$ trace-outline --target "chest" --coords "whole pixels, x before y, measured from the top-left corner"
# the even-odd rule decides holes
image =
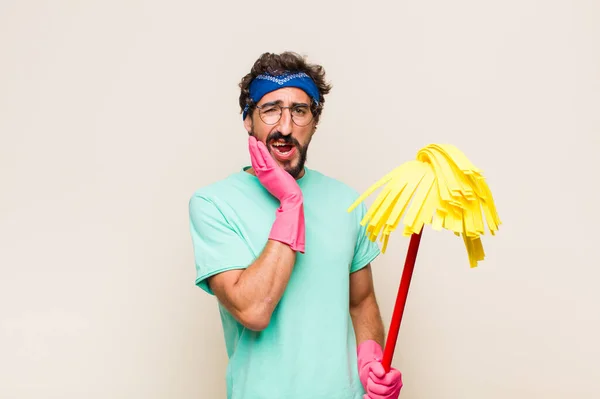
[[[329,265],[327,267],[337,267],[341,272],[347,269],[352,261],[360,226],[355,214],[346,212],[349,205],[334,196],[322,195],[317,198],[308,195],[304,202],[304,208],[306,239],[306,253],[298,255],[297,263]],[[232,224],[254,252],[255,256],[259,255],[267,241],[279,206],[279,201],[269,195],[248,195],[235,197],[239,203],[232,204],[230,216]]]
[[[313,254],[319,258],[320,262],[349,264],[352,260],[354,252],[359,227],[353,214],[347,212],[346,208],[340,203],[331,202],[327,203],[309,203],[305,205],[307,256]]]

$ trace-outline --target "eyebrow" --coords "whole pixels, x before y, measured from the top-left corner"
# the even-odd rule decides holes
[[[281,100],[277,100],[275,101],[267,102],[260,106],[261,107],[276,105],[282,105],[283,101]],[[301,103],[293,102],[292,105],[292,107],[299,106],[304,106],[309,107],[309,104],[305,103]]]

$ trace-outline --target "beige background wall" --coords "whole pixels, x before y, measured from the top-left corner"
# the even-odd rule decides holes
[[[225,351],[215,300],[194,287],[194,270],[186,206],[192,191],[248,164],[245,135],[237,107],[237,83],[263,51],[295,50],[324,65],[334,86],[309,154],[309,166],[345,181],[361,192],[390,169],[413,157],[418,149],[431,142],[448,142],[461,148],[487,176],[504,223],[498,237],[483,237],[488,260],[470,271],[462,242],[450,233],[425,232],[394,361],[404,374],[406,399],[600,398],[600,261],[598,256],[600,107],[600,3],[596,1],[517,1],[287,2],[11,1],[0,1],[0,398],[181,399],[224,398]],[[390,319],[408,240],[396,234],[388,252],[375,263],[376,287],[386,324]]]

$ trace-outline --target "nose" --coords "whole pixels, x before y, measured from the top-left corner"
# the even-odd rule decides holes
[[[278,123],[278,129],[280,133],[284,135],[288,135],[292,133],[292,123],[291,110],[288,108],[284,108],[283,110],[282,108],[282,113],[280,119]]]

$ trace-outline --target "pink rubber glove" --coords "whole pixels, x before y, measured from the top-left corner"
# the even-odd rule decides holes
[[[381,362],[383,355],[383,351],[380,345],[376,342],[372,340],[368,340],[362,342],[357,349],[358,368],[360,380],[366,392],[362,399],[397,399],[403,386],[401,373],[392,367],[387,374]]]
[[[303,205],[303,196],[300,187],[294,178],[279,165],[271,155],[263,142],[256,140],[255,136],[249,136],[249,148],[252,166],[261,184],[275,197],[280,201],[280,206],[276,212],[276,217],[270,232],[269,238],[289,245],[295,251],[305,253],[305,223]]]

